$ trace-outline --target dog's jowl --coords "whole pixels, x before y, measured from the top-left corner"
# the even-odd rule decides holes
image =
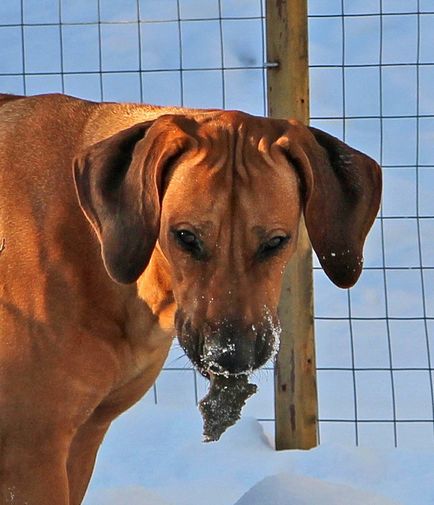
[[[161,108],[143,105],[89,102],[57,94],[26,98],[0,94],[0,466],[0,503],[6,503],[13,489],[15,503],[38,505],[80,505],[89,481],[99,445],[112,420],[140,398],[153,384],[164,362],[174,335],[198,370],[207,377],[227,377],[229,385],[264,364],[275,350],[279,332],[277,309],[283,272],[296,247],[299,220],[303,213],[312,245],[327,276],[340,287],[353,286],[362,271],[362,246],[378,210],[381,191],[380,169],[373,160],[325,133],[290,120],[272,120],[234,111],[208,111]]]

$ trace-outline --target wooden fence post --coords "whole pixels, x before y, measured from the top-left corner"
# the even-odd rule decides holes
[[[275,389],[276,449],[308,449],[317,445],[317,401],[314,332],[313,305],[312,252],[306,229],[302,219],[298,241],[297,252],[291,260],[285,273],[279,310],[282,327],[281,344],[275,367]],[[307,20],[307,0],[266,0],[267,57],[268,67],[267,79],[269,116],[276,118],[295,118],[307,124],[309,120],[308,51]]]

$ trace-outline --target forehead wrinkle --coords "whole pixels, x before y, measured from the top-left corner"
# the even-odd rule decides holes
[[[216,129],[213,133],[213,135],[206,135],[203,137],[205,146],[204,150],[205,152],[203,160],[208,169],[219,173],[227,164],[231,156],[232,148],[228,133],[221,129]]]
[[[274,132],[271,132],[260,125],[247,123],[246,128],[243,132],[242,139],[243,141],[237,166],[242,167],[247,179],[252,178],[261,173],[267,173],[270,177],[272,172],[280,171],[282,167],[282,160],[280,155],[280,151],[275,144],[275,137]]]
[[[235,141],[234,164],[233,169],[236,175],[242,180],[248,182],[249,176],[248,157],[248,153],[251,149],[250,143],[246,142],[247,138],[247,127],[245,124],[241,123],[235,134]]]
[[[258,143],[257,148],[262,158],[268,166],[272,167],[276,165],[276,161],[273,157],[271,152],[272,150],[271,148],[272,144],[269,139],[265,136],[261,136]]]
[[[237,135],[232,124],[214,124],[211,132],[206,136],[209,143],[209,152],[205,161],[210,175],[210,181],[214,199],[213,211],[219,215],[219,219],[215,223],[214,233],[215,241],[215,245],[219,251],[219,256],[224,255],[232,256],[233,252],[233,224],[236,201],[235,182],[234,173],[235,169],[236,145],[236,139]]]

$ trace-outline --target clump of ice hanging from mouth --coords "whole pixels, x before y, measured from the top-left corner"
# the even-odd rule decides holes
[[[219,439],[226,429],[234,424],[240,419],[241,411],[247,399],[255,393],[257,389],[257,385],[249,383],[248,379],[248,375],[244,373],[235,375],[211,374],[210,379],[211,384],[208,393],[199,403],[199,408],[204,421],[204,430],[203,434],[205,442],[216,441]]]
[[[199,402],[199,408],[204,422],[203,435],[203,440],[206,442],[217,441],[226,430],[240,419],[242,409],[248,398],[256,392],[257,386],[249,383],[248,379],[251,372],[251,369],[237,373],[230,373],[212,358],[219,353],[230,352],[234,350],[235,344],[230,342],[225,349],[218,346],[209,346],[205,357],[209,375],[210,385],[207,395]]]
[[[257,386],[249,382],[249,376],[252,370],[248,370],[235,374],[231,374],[220,367],[220,365],[212,360],[214,349],[209,348],[206,356],[207,360],[207,365],[215,372],[210,372],[210,387],[208,393],[199,403],[199,409],[202,415],[204,422],[204,429],[203,433],[205,442],[217,441],[226,430],[228,428],[236,423],[241,418],[241,411],[246,402],[257,390]],[[273,339],[273,344],[269,359],[274,359],[279,349],[280,341],[281,327],[279,323],[274,320],[271,313],[266,306],[264,309],[264,317],[272,331]],[[220,347],[217,351],[222,352]],[[228,347],[235,344],[230,343]],[[232,347],[227,350],[234,350]],[[252,326],[253,331],[256,329]]]

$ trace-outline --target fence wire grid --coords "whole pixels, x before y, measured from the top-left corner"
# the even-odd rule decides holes
[[[310,0],[308,4],[311,102],[311,124],[335,135],[375,158],[382,165],[384,177],[383,206],[365,247],[365,271],[353,290],[340,290],[332,285],[314,261],[315,312],[319,405],[319,432],[321,441],[380,446],[409,446],[433,444],[434,436],[433,366],[434,350],[434,27],[434,3],[430,0]],[[128,101],[195,107],[238,109],[266,116],[265,9],[262,0],[2,0],[0,7],[0,91],[30,95],[51,92],[62,92],[93,100]],[[141,401],[195,406],[205,392],[208,384],[193,370],[175,343],[153,390]],[[249,401],[244,413],[257,417],[267,429],[273,429],[273,368],[269,365],[255,375],[261,391]]]

